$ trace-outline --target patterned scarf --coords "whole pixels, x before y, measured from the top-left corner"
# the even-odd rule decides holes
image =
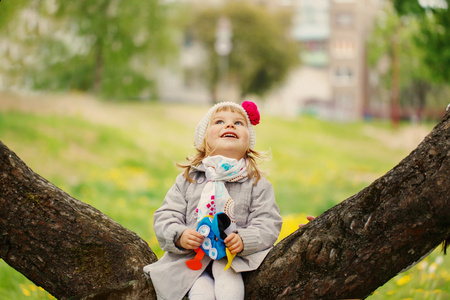
[[[225,182],[245,182],[248,178],[246,165],[246,161],[243,157],[241,160],[232,159],[218,155],[217,156],[207,157],[202,161],[206,169],[205,174],[208,181],[201,194],[201,198],[197,207],[198,217],[197,221],[201,221],[206,216],[213,216],[217,213],[223,212],[231,219],[231,225],[224,232],[228,234],[236,230],[234,211],[234,201],[230,196],[225,186]]]

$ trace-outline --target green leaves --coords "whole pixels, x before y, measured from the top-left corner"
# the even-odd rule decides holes
[[[178,52],[174,39],[180,35],[180,28],[183,24],[191,28],[193,33],[206,49],[207,63],[190,71],[200,73],[213,91],[222,77],[219,65],[228,69],[227,80],[236,84],[243,95],[252,94],[262,95],[284,80],[290,69],[299,62],[299,50],[295,42],[289,37],[290,23],[286,21],[291,18],[290,11],[270,11],[261,6],[245,2],[227,1],[223,7],[211,6],[200,10],[193,16],[187,13],[191,8],[184,4],[159,4],[158,0],[140,1],[100,0],[96,1],[84,0],[71,1],[55,0],[26,0],[0,2],[0,30],[4,37],[0,44],[0,52],[4,60],[0,66],[0,88],[11,87],[30,89],[65,91],[76,90],[90,92],[102,97],[117,99],[149,99],[156,96],[156,71]],[[218,57],[214,50],[216,22],[222,16],[226,16],[231,20],[233,28],[233,49],[228,58]],[[192,21],[187,25],[186,18]]]
[[[450,82],[450,72],[446,66],[450,61],[450,35],[450,15],[447,10],[421,7],[416,0],[412,1],[394,1],[393,6],[388,1],[383,12],[378,19],[368,43],[368,55],[369,63],[376,68],[381,77],[382,85],[389,90],[398,88],[400,92],[400,102],[403,107],[414,107],[420,110],[429,105],[430,100],[428,96],[429,92],[435,90],[444,91],[443,87]],[[399,74],[398,87],[394,86],[392,67],[395,59],[399,65]],[[443,103],[437,107],[443,107]]]
[[[424,62],[434,81],[438,83],[446,83],[450,82],[450,71],[447,67],[450,63],[450,20],[449,1],[445,0],[428,1],[406,0],[401,1],[392,1],[397,13],[401,16],[406,16],[414,18],[419,21],[418,29],[415,33],[415,41],[418,47],[422,48],[424,53]]]
[[[142,1],[132,0],[127,1],[111,0],[90,1],[86,0],[72,1],[61,1],[30,0],[22,1],[22,5],[9,5],[3,14],[7,14],[9,21],[4,27],[8,27],[5,33],[8,40],[8,51],[13,51],[15,47],[19,49],[18,61],[8,60],[9,67],[5,67],[10,79],[13,71],[17,72],[14,84],[36,89],[65,90],[77,90],[93,92],[101,96],[117,98],[151,98],[154,91],[153,66],[161,61],[173,52],[171,37],[168,33],[166,8],[159,5],[157,0]],[[22,30],[30,27],[30,22],[37,24],[29,30]],[[31,59],[25,60],[25,56]]]
[[[216,26],[219,18],[225,16],[231,21],[233,33],[232,40],[233,48],[229,56],[228,77],[240,86],[242,95],[251,94],[262,95],[271,89],[274,85],[283,81],[291,68],[299,63],[299,49],[293,40],[288,36],[289,26],[285,21],[287,12],[273,12],[256,5],[245,2],[230,1],[223,7],[201,9],[193,19],[191,25],[196,37],[206,49],[208,54],[208,70],[205,76],[209,78],[212,89],[219,81],[218,66],[220,57],[215,53],[214,47]]]

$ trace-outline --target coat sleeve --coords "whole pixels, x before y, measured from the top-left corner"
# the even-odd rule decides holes
[[[181,174],[178,175],[175,183],[168,192],[160,208],[155,211],[153,221],[154,230],[161,249],[165,251],[177,254],[184,254],[190,251],[176,247],[175,243],[180,237],[184,230],[188,228],[186,225],[186,217],[187,203],[185,195],[189,183]]]
[[[268,249],[273,246],[277,239],[281,230],[282,220],[279,209],[276,203],[272,184],[263,177],[253,189],[249,215],[248,218],[248,223],[243,228],[239,229],[239,234],[243,240],[244,250],[238,255],[244,256]]]

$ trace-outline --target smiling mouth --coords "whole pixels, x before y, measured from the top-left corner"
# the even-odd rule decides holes
[[[233,138],[238,139],[238,136],[236,134],[227,132],[228,133],[224,133],[221,137],[222,138]]]

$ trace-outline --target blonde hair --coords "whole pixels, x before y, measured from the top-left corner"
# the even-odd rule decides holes
[[[190,176],[190,172],[192,168],[197,166],[201,163],[203,159],[210,155],[214,150],[209,145],[207,140],[207,136],[206,134],[201,145],[196,147],[197,152],[192,156],[186,157],[186,159],[189,163],[185,164],[175,163],[179,167],[185,169],[184,173],[184,177],[191,182],[195,182]],[[255,183],[256,184],[262,176],[263,172],[259,169],[258,165],[258,161],[266,160],[269,156],[265,153],[253,150],[249,147],[245,153],[244,158],[247,163],[247,171],[250,178],[254,179]],[[242,112],[238,109],[232,106],[222,106],[217,109],[210,118],[212,119],[216,113],[223,111],[239,112],[242,116]],[[208,129],[210,125],[209,121],[207,128]]]

